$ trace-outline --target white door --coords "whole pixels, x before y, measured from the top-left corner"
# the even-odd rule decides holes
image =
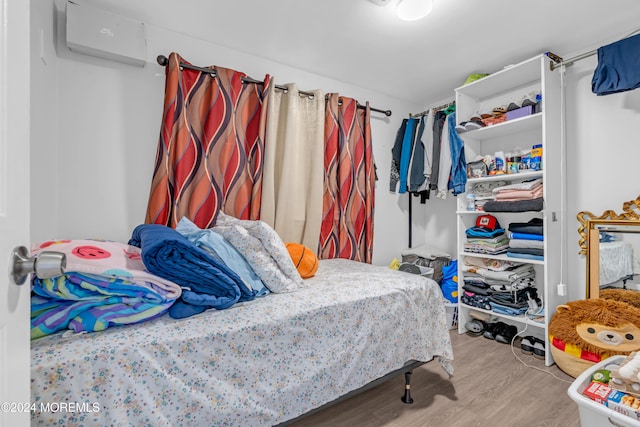
[[[29,247],[29,149],[30,145],[29,134],[30,79],[29,52],[29,0],[0,0],[0,195],[0,269],[2,276],[0,280],[0,426],[29,426],[30,418],[28,403],[30,399],[29,385],[30,345],[29,332],[30,288],[27,281],[22,287],[12,284],[9,278],[9,254],[13,248],[20,245]]]

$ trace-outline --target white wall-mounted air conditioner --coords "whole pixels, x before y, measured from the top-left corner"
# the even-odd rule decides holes
[[[73,51],[138,66],[144,66],[146,59],[146,43],[144,23],[112,13],[103,11],[89,5],[68,1],[66,7],[66,38],[67,46]]]

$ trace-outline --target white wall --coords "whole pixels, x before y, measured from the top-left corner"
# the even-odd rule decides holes
[[[407,197],[389,193],[390,154],[401,119],[423,108],[382,94],[287,66],[147,24],[147,64],[142,68],[71,52],[64,44],[64,0],[32,0],[32,28],[32,106],[32,240],[37,241],[53,238],[101,238],[127,242],[134,227],[144,220],[161,119],[164,89],[164,69],[155,63],[157,55],[175,51],[195,65],[217,65],[242,71],[257,79],[271,73],[277,83],[296,82],[302,90],[317,88],[355,98],[376,108],[393,110],[391,118],[372,112],[372,135],[379,180],[377,184],[374,239],[374,264],[387,264],[408,246]],[[448,201],[435,200],[425,205],[414,204],[414,245],[424,243],[427,235],[431,244],[455,254],[455,205],[451,197]]]
[[[566,68],[567,176],[568,271],[570,300],[584,298],[586,282],[586,261],[584,256],[578,255],[579,223],[575,217],[579,211],[589,211],[598,216],[610,209],[620,213],[624,202],[635,199],[640,193],[640,90],[629,91],[605,96],[597,96],[591,92],[591,83],[598,56],[592,56]],[[613,42],[629,33],[631,29],[617,29],[603,39],[602,46]],[[586,46],[584,50],[563,56],[566,58],[593,50],[600,46]]]
[[[54,27],[53,12],[53,3],[35,2],[31,6],[31,22],[36,24],[31,26],[31,109],[32,122],[31,135],[31,212],[31,236],[34,242],[57,236],[57,226],[59,217],[58,190],[58,127],[57,88],[57,62],[52,44]]]

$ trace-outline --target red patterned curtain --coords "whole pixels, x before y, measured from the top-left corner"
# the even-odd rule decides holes
[[[213,227],[219,210],[241,219],[259,219],[268,86],[271,80],[267,74],[264,84],[244,83],[245,74],[229,69],[211,66],[216,75],[180,67],[180,63],[188,63],[175,53],[171,53],[167,67],[163,118],[145,222],[162,224],[174,228],[184,215],[201,228]]]
[[[353,99],[338,96],[338,94],[328,94],[325,117],[325,178],[322,221],[319,248],[320,259],[345,258],[368,263],[372,262],[375,177],[374,162],[371,142],[370,119],[370,109],[368,103],[365,109],[359,109],[357,102]]]

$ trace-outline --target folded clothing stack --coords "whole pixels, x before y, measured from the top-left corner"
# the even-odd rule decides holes
[[[467,237],[467,241],[464,245],[464,252],[487,254],[495,255],[507,252],[509,241],[504,228],[501,227],[496,217],[487,214],[478,216],[475,226],[467,229],[465,233]]]
[[[543,181],[541,177],[536,179],[527,180],[520,183],[511,184],[493,189],[497,201],[509,201],[532,200],[543,196]]]
[[[490,201],[494,201],[495,199],[494,189],[507,185],[507,181],[490,181],[488,182],[480,182],[474,183],[469,191],[469,193],[473,194],[475,199],[475,209],[480,211],[484,211],[484,204]]]
[[[507,256],[519,258],[540,260],[544,260],[544,247],[543,218],[534,218],[526,223],[512,223],[508,225],[509,247],[507,251]]]
[[[486,202],[483,208],[488,212],[514,212],[541,211],[543,208],[543,179],[537,178],[496,188],[492,190],[495,195],[495,200]]]
[[[471,257],[465,257],[462,269],[464,273],[463,282],[464,292],[460,300],[465,304],[509,315],[520,315],[526,313],[528,306],[528,299],[537,299],[537,290],[535,286],[535,270],[531,264]]]
[[[515,292],[526,288],[535,284],[535,271],[531,264],[499,260],[494,260],[492,264],[490,260],[482,258],[465,257],[462,269],[464,272],[464,285],[470,285],[469,289],[485,295],[489,295],[495,292]],[[483,287],[484,291],[478,289]]]

